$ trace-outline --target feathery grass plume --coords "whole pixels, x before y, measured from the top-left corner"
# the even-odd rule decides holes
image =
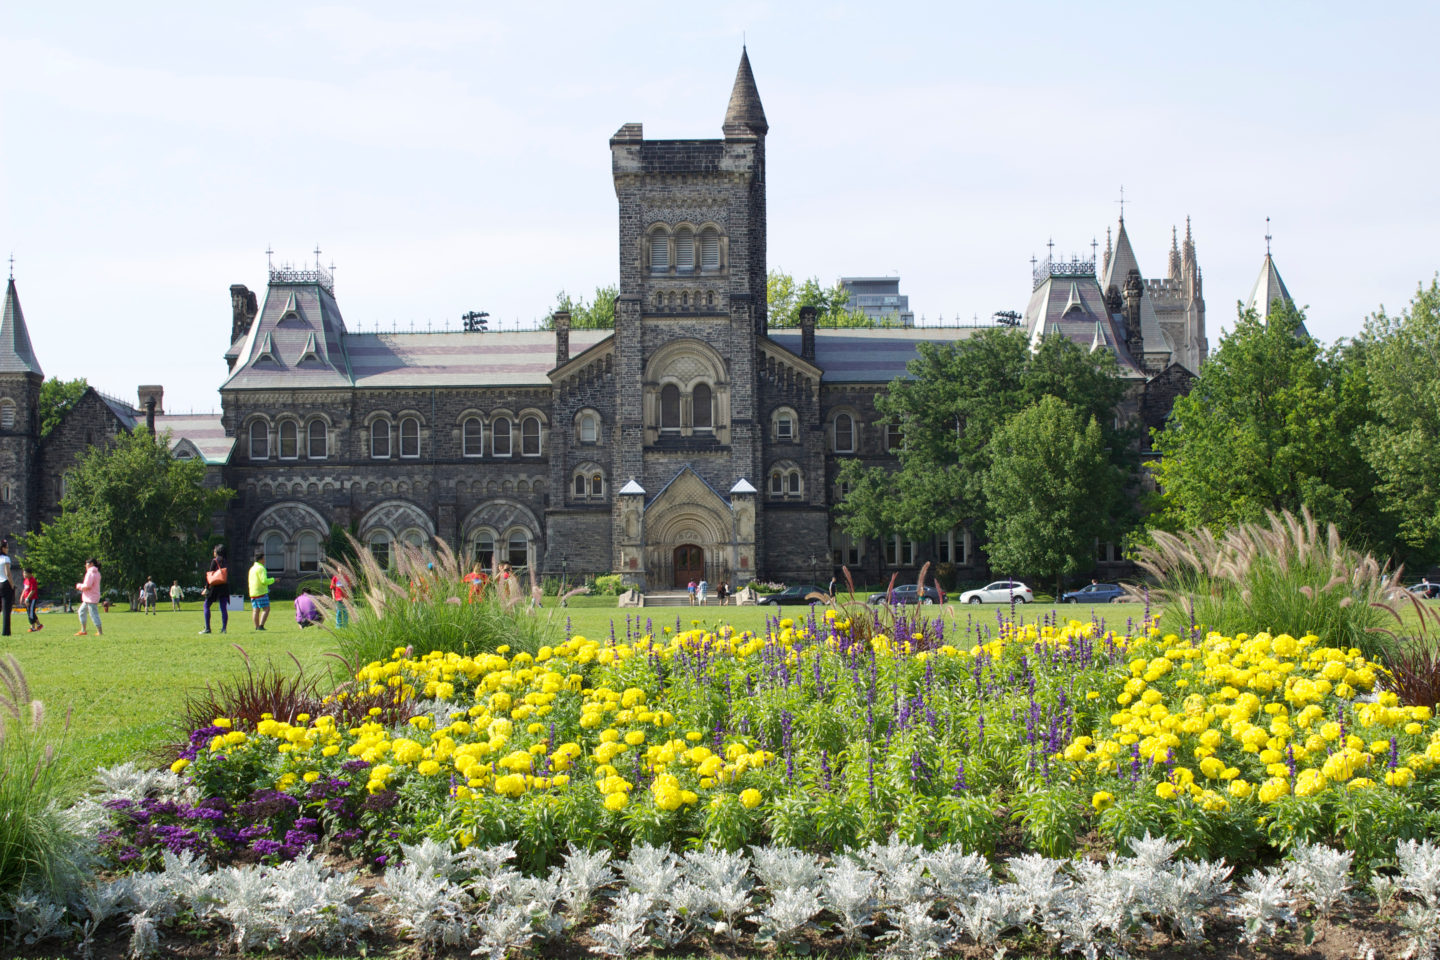
[[[82,857],[76,856],[76,838],[64,829],[59,802],[65,792],[65,779],[57,764],[56,740],[46,728],[43,703],[33,697],[21,667],[13,655],[7,654],[0,664],[0,898],[8,900],[27,890],[35,890],[61,900],[78,880],[77,870]],[[69,727],[68,717],[58,737],[62,740]]]
[[[347,626],[333,629],[338,649],[337,661],[345,665],[344,681],[354,676],[353,668],[389,658],[396,649],[407,648],[470,654],[493,651],[501,645],[535,654],[542,646],[560,641],[564,622],[554,610],[541,607],[542,588],[531,570],[526,588],[496,561],[489,570],[483,588],[466,581],[466,564],[449,546],[438,539],[422,546],[394,543],[388,568],[382,567],[368,547],[349,536],[353,559],[347,562],[325,562],[325,573],[339,577],[347,586]],[[327,624],[335,624],[336,600],[326,597],[316,599]]]
[[[1156,584],[1156,595],[1163,605],[1162,630],[1183,634],[1195,626],[1232,635],[1237,632],[1314,633],[1328,645],[1360,648],[1368,657],[1377,658],[1393,646],[1394,635],[1384,627],[1394,610],[1388,599],[1391,584],[1398,581],[1402,572],[1345,545],[1332,523],[1322,530],[1306,508],[1298,515],[1268,512],[1266,523],[1240,524],[1217,537],[1207,529],[1186,533],[1152,532],[1152,545],[1142,548],[1136,562]]]

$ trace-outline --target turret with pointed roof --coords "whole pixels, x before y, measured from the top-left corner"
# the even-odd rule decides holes
[[[742,46],[742,55],[723,124],[722,130],[726,138],[746,137],[750,136],[764,137],[768,131],[768,124],[748,58],[748,53]]]
[[[0,315],[0,373],[32,373],[43,377],[43,372],[34,354],[18,297],[13,275],[8,281],[2,315]]]
[[[1293,306],[1294,302],[1283,280],[1280,275],[1269,250],[1267,236],[1267,251],[1259,274],[1245,303],[1246,310],[1253,310],[1258,318],[1263,322],[1268,322],[1269,316],[1278,304],[1288,307]],[[1296,329],[1296,336],[1309,337],[1308,331],[1302,322]]]
[[[39,397],[44,374],[33,350],[12,274],[8,281],[3,308],[0,312],[0,439],[0,535],[12,539],[33,529],[37,520],[39,436]]]

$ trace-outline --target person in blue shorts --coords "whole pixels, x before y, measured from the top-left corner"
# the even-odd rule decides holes
[[[264,551],[256,551],[255,561],[248,575],[248,590],[252,607],[252,617],[255,629],[263,631],[269,615],[270,602],[268,587],[275,582],[275,578],[270,578],[264,562]]]

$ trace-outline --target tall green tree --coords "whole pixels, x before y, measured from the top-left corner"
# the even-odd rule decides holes
[[[1155,432],[1154,445],[1161,457],[1154,469],[1161,491],[1161,509],[1150,525],[1169,529],[1222,528],[1263,520],[1266,511],[1310,509],[1318,521],[1336,523],[1343,534],[1378,545],[1389,542],[1389,524],[1376,493],[1376,478],[1355,440],[1367,418],[1369,388],[1361,347],[1343,344],[1328,350],[1299,330],[1305,316],[1297,307],[1277,305],[1263,322],[1251,310],[1243,313],[1203,366],[1189,395],[1177,400],[1165,429]]]
[[[898,532],[919,540],[965,524],[983,541],[988,509],[985,480],[994,456],[993,436],[1009,419],[1045,396],[1057,397],[1078,410],[1085,421],[1096,419],[1121,478],[1134,475],[1133,431],[1115,425],[1115,413],[1126,388],[1118,376],[1114,356],[1105,351],[1090,352],[1063,337],[1046,337],[1034,350],[1023,330],[996,328],[947,344],[921,343],[908,367],[909,376],[895,380],[875,401],[880,413],[901,427],[903,446],[898,450],[899,470],[867,465],[860,458],[844,461],[838,478],[852,489],[838,508],[838,523],[853,537],[874,537]],[[1111,539],[1122,533],[1128,519],[1122,513],[1106,516]]]
[[[80,399],[88,387],[86,379],[65,380],[50,378],[42,382],[39,399],[40,432],[42,437],[47,435],[56,427],[66,414]]]
[[[993,459],[983,483],[990,516],[986,549],[992,568],[1018,574],[1046,575],[1055,585],[1058,596],[1063,578],[1089,568],[1093,563],[1095,541],[1109,535],[1108,521],[1124,491],[1124,478],[1107,453],[1105,436],[1094,414],[1087,416],[1055,395],[1046,395],[1008,419],[992,437]]]
[[[615,306],[618,295],[618,288],[615,284],[596,288],[593,298],[587,302],[583,297],[573,298],[563,290],[557,294],[557,301],[553,310],[568,310],[571,314],[571,329],[613,329],[615,325]],[[547,317],[546,326],[548,330],[552,325],[552,321]]]
[[[769,326],[776,329],[795,328],[799,326],[799,312],[801,307],[810,306],[817,310],[817,326],[824,327],[868,328],[880,325],[876,319],[849,307],[849,293],[839,282],[829,287],[823,286],[816,277],[812,277],[798,283],[793,276],[778,269],[771,269],[767,276],[767,305]]]
[[[1370,420],[1359,427],[1359,445],[1365,460],[1378,479],[1377,489],[1397,523],[1397,537],[1414,558],[1432,562],[1440,557],[1440,280],[1433,280],[1429,286],[1420,288],[1407,308],[1396,317],[1381,311],[1369,318],[1357,345],[1368,380]]]
[[[233,497],[233,490],[204,486],[204,463],[198,459],[178,460],[171,455],[168,434],[158,439],[143,429],[121,435],[110,449],[93,447],[67,475],[61,515],[25,539],[24,558],[47,587],[74,584],[83,575],[85,558],[93,556],[101,560],[106,586],[134,590],[150,575],[162,583],[175,579],[194,583],[208,555],[213,517]]]

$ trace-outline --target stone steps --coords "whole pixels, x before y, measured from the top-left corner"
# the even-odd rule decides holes
[[[688,607],[692,605],[687,591],[682,590],[678,591],[665,591],[643,594],[641,605],[645,607]],[[717,597],[712,593],[707,598],[705,607],[719,607],[720,603]]]

